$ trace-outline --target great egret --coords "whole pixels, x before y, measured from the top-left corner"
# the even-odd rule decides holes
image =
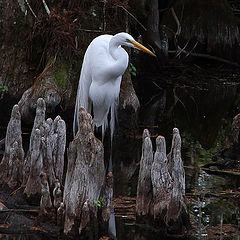
[[[108,124],[108,114],[111,109],[110,123],[111,140],[114,132],[116,114],[116,110],[118,103],[121,82],[123,73],[124,73],[128,65],[129,58],[127,52],[121,47],[122,45],[142,50],[149,54],[156,56],[151,51],[136,41],[135,41],[133,37],[127,33],[122,32],[115,35],[107,35],[107,34],[96,37],[89,45],[85,53],[80,76],[75,107],[73,127],[73,133],[75,135],[79,125],[78,120],[78,111],[81,106],[85,108],[90,114],[93,109],[93,124],[97,127],[102,127],[102,139]]]

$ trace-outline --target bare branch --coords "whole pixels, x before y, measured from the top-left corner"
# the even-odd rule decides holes
[[[101,33],[104,31],[100,30],[96,30],[86,29],[77,29],[80,31],[84,32],[97,33]]]
[[[48,15],[50,15],[51,12],[50,11],[45,1],[46,0],[42,0],[43,4]]]
[[[181,53],[185,53],[188,57],[189,55],[197,57],[205,58],[221,62],[231,65],[239,67],[240,66],[238,63],[230,61],[226,59],[221,58],[216,56],[208,55],[210,54],[192,53],[192,52],[196,47],[198,43],[197,41],[196,43],[191,51],[186,51],[185,49],[189,42],[188,40],[187,44],[183,47],[185,48],[181,48],[177,43],[177,36],[179,36],[181,32],[181,25],[179,20],[175,12],[173,6],[171,9],[171,12],[175,21],[177,25],[177,31],[178,32],[174,33],[174,37],[177,50],[170,50],[167,52],[172,53],[177,53],[177,55],[178,57]],[[171,32],[173,32],[172,30]]]
[[[123,6],[117,5],[117,7],[121,8],[129,15],[142,27],[145,31],[147,30],[142,23],[138,21],[136,17],[132,14],[125,8]]]
[[[189,52],[185,50],[182,50],[183,53],[193,56],[198,57],[205,58],[221,62],[234,66],[240,67],[240,65],[238,63],[230,61],[226,59],[221,58],[216,56],[214,56],[207,54],[195,53]],[[179,51],[174,50],[170,50],[167,52],[172,53],[176,53]]]
[[[25,0],[25,1],[29,8],[34,17],[37,18],[37,17],[30,5],[28,1],[29,0]]]
[[[175,21],[177,25],[177,31],[175,35],[176,35],[176,37],[180,35],[181,31],[181,27],[180,22],[175,12],[173,6],[171,9],[171,12]]]

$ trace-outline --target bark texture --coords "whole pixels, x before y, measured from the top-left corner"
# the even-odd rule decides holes
[[[1,172],[0,173],[0,184],[6,184],[12,189],[20,185],[21,185],[23,177],[24,154],[24,151],[22,146],[21,125],[21,116],[20,114],[18,105],[14,105],[13,109],[12,110],[11,118],[8,125],[7,130],[5,141],[5,150],[4,155],[2,161],[0,165]]]
[[[174,128],[173,131],[172,147],[169,156],[169,171],[172,177],[173,183],[173,187],[169,205],[168,213],[166,221],[170,224],[168,225],[172,225],[173,231],[179,231],[181,230],[185,220],[182,219],[186,217],[187,211],[186,206],[184,201],[185,191],[185,172],[183,167],[183,163],[181,157],[181,139],[178,128]],[[187,224],[186,221],[185,224]]]
[[[25,160],[25,164],[24,169],[25,169],[26,185],[24,192],[27,196],[29,198],[36,195],[41,195],[40,172],[42,171],[46,173],[48,178],[50,189],[53,189],[55,185],[55,181],[57,180],[61,183],[63,180],[64,155],[66,143],[66,129],[65,122],[58,115],[54,120],[50,119],[45,120],[45,113],[46,107],[45,102],[42,98],[38,98],[37,105],[36,114],[32,131],[30,139],[29,151]]]
[[[185,191],[185,175],[181,155],[181,139],[178,128],[173,128],[173,138],[171,151],[167,159],[166,152],[166,147],[165,138],[162,136],[158,136],[156,140],[156,151],[154,154],[154,162],[153,157],[152,143],[148,131],[144,129],[142,148],[142,156],[138,182],[136,205],[137,219],[138,221],[147,223],[156,229],[161,233],[180,234],[184,234],[185,230],[189,227],[189,218],[184,201]]]
[[[137,122],[138,114],[140,106],[140,103],[137,96],[133,86],[130,74],[128,70],[123,76],[121,86],[119,99],[118,118],[119,127],[118,130],[118,134],[122,134],[126,136],[133,136],[136,134],[137,126]]]
[[[105,176],[104,161],[104,153],[103,144],[93,135],[92,119],[91,115],[86,112],[84,108],[79,108],[79,120],[80,126],[76,136],[69,146],[68,153],[68,162],[66,178],[64,190],[64,201],[66,209],[65,214],[64,233],[68,235],[72,234],[76,234],[77,230],[82,236],[89,237],[90,232],[85,231],[91,226],[91,237],[97,236],[97,215],[98,209],[93,202],[99,200],[101,189],[103,185]]]
[[[152,144],[149,131],[146,128],[143,133],[142,154],[141,158],[139,175],[138,182],[137,190],[136,209],[137,215],[141,216],[142,215],[146,215],[150,213],[151,204],[152,198],[152,193],[151,172],[151,168],[153,161]]]
[[[0,0],[0,30],[1,28],[0,45],[1,52],[0,61],[0,84],[8,86],[8,92],[11,96],[15,97],[20,97],[24,90],[30,86],[32,82],[29,82],[29,79],[33,74],[30,69],[30,66],[27,61],[26,54],[27,56],[26,45],[26,36],[30,28],[32,17],[29,15],[24,15],[27,8],[24,1],[16,1],[12,0],[8,1]]]
[[[51,59],[43,72],[35,81],[34,85],[25,91],[22,96],[18,103],[23,121],[27,123],[32,123],[34,119],[34,114],[36,110],[37,102],[38,98],[43,98],[45,102],[46,106],[46,114],[50,114],[54,113],[56,108],[64,99],[69,100],[72,93],[72,88],[69,82],[64,78],[68,78],[68,72],[61,73],[60,77],[62,77],[61,81],[66,81],[61,84],[65,86],[59,86],[56,82],[55,76],[57,72],[61,65],[53,60]]]
[[[169,203],[170,198],[171,200],[172,188],[172,183],[173,185],[172,178],[168,171],[168,163],[166,153],[166,147],[165,138],[162,136],[158,136],[156,140],[156,151],[154,154],[154,161],[151,168],[151,178],[153,190],[153,210],[152,208],[154,218],[160,217],[158,216],[166,214],[165,211],[163,214],[163,211],[168,209]]]
[[[40,209],[40,214],[43,216],[47,216],[49,219],[50,215],[52,217],[54,217],[54,210],[50,194],[50,191],[48,182],[47,175],[45,172],[41,172],[40,174],[41,192]]]

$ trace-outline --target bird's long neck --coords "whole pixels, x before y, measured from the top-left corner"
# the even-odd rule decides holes
[[[112,57],[114,60],[118,60],[119,56],[119,54],[121,54],[120,50],[121,45],[117,39],[113,36],[109,43],[109,53]]]
[[[126,51],[121,47],[121,43],[113,36],[109,43],[109,54],[110,54],[114,61],[114,66],[112,66],[114,69],[114,73],[115,71],[116,76],[118,76],[122,75],[125,71],[127,67],[128,63],[128,55]]]

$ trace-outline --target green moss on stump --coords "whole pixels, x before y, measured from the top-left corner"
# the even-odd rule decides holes
[[[54,74],[54,78],[57,85],[61,88],[65,88],[67,85],[67,83],[69,79],[69,66],[68,68],[67,64],[62,64]]]

